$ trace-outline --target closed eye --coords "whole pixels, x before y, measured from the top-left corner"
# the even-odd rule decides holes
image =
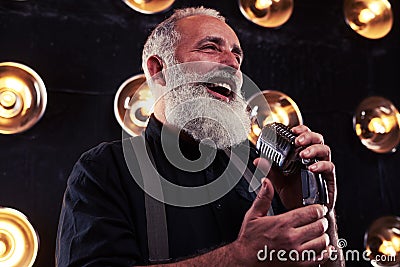
[[[242,56],[241,55],[237,55],[236,53],[235,57],[238,63],[241,64],[242,60]]]
[[[236,59],[238,62],[239,63],[241,63],[243,58],[243,52],[241,48],[237,46],[235,46],[232,50],[232,51],[235,55]]]
[[[217,46],[210,44],[208,45],[203,46],[199,49],[204,50],[214,50],[219,51],[219,48]]]

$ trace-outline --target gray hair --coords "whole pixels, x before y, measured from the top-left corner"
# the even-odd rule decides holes
[[[167,65],[171,65],[175,63],[175,49],[177,44],[180,39],[180,34],[176,30],[176,23],[180,20],[187,17],[191,16],[200,15],[204,15],[214,17],[224,22],[225,22],[225,18],[221,16],[219,12],[213,9],[201,7],[191,7],[189,8],[179,9],[175,10],[173,14],[168,18],[159,24],[157,26],[152,32],[145,43],[142,55],[142,67],[146,76],[146,79],[150,82],[151,78],[150,74],[147,68],[147,61],[150,56],[156,55],[160,57]]]

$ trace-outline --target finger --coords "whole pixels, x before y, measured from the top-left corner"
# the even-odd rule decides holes
[[[335,167],[334,163],[330,161],[318,161],[308,166],[308,169],[313,172],[319,173],[323,173],[328,174],[334,173]]]
[[[322,174],[322,177],[326,182],[327,187],[328,191],[328,197],[329,201],[327,205],[331,211],[334,207],[336,202],[337,196],[337,189],[336,180],[335,167],[334,163],[333,163],[329,161],[319,161],[309,166],[308,165],[308,169],[314,173],[318,173]]]
[[[327,249],[329,245],[330,241],[329,235],[325,233],[324,234],[305,243],[300,246],[300,250],[302,251],[306,250],[307,251],[314,251],[315,254],[313,255],[317,255],[321,254],[322,251]]]
[[[299,146],[307,146],[313,144],[324,144],[324,140],[322,135],[318,133],[312,132],[304,132],[302,133],[296,137],[295,142],[296,145]]]
[[[288,225],[295,228],[310,224],[320,219],[326,215],[328,210],[327,208],[323,206],[318,204],[313,204],[315,205],[311,205],[292,210],[283,214],[279,215],[283,217]]]
[[[336,201],[337,197],[337,187],[336,182],[335,165],[331,162],[323,161],[312,164],[308,167],[310,171],[311,171],[315,173],[321,173],[323,178],[326,182],[327,187],[328,191],[328,200],[329,198],[328,207],[331,211],[335,206]]]
[[[255,219],[259,217],[265,216],[270,208],[274,193],[273,185],[272,184],[269,179],[263,177],[262,181],[261,188],[247,213],[248,218],[251,220],[251,219]]]
[[[300,157],[303,158],[307,159],[316,158],[320,160],[330,161],[331,159],[331,151],[329,146],[320,144],[315,144],[305,148],[305,149],[300,152]]]
[[[297,240],[302,244],[319,237],[323,235],[327,230],[329,225],[328,220],[328,219],[324,217],[310,224],[299,227],[294,229],[296,236],[298,236]]]
[[[311,132],[311,131],[307,126],[303,125],[297,125],[299,126],[295,126],[291,128],[291,131],[296,134],[299,135],[304,132]]]

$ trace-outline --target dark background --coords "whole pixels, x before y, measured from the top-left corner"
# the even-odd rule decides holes
[[[43,118],[33,127],[26,132],[12,135],[0,135],[0,205],[17,209],[26,214],[40,236],[40,248],[35,266],[54,266],[54,253],[57,224],[63,194],[71,168],[82,152],[102,142],[121,138],[122,131],[114,116],[113,107],[114,96],[120,84],[133,75],[141,73],[141,50],[146,37],[154,26],[172,12],[172,9],[161,14],[145,15],[132,10],[122,1],[99,0],[95,1],[69,0],[12,1],[0,0],[0,62],[11,61],[22,63],[34,69],[44,80],[48,94],[48,104]],[[294,11],[289,21],[279,28],[273,29],[263,28],[246,20],[240,12],[237,1],[229,0],[220,1],[177,0],[172,8],[200,5],[217,8],[228,19],[228,23],[236,30],[245,52],[245,58],[242,69],[261,89],[279,90],[289,95],[299,106],[305,123],[313,130],[322,133],[332,149],[332,156],[337,168],[338,190],[337,212],[340,237],[347,239],[347,249],[357,249],[363,252],[363,235],[373,220],[383,215],[400,215],[400,201],[396,196],[400,186],[399,170],[400,154],[377,154],[364,147],[353,131],[352,119],[355,108],[361,100],[370,95],[384,96],[400,107],[399,79],[400,41],[400,7],[398,1],[391,1],[394,14],[394,24],[390,34],[378,40],[366,39],[353,31],[345,24],[341,0],[309,0],[295,1]],[[348,262],[346,266],[370,266],[365,262]]]

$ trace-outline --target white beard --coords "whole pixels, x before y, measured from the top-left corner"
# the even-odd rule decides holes
[[[246,110],[247,104],[243,99],[240,90],[236,90],[236,96],[229,103],[216,99],[207,92],[207,87],[200,83],[182,83],[182,77],[185,77],[186,81],[200,81],[197,74],[193,74],[183,73],[176,67],[169,79],[167,77],[167,87],[172,88],[164,95],[165,103],[165,111],[166,121],[170,124],[182,129],[197,141],[211,140],[219,150],[234,146],[246,140],[249,132],[251,123],[249,114]],[[177,79],[181,81],[177,84],[183,84],[178,86],[170,85],[176,83]],[[241,84],[237,84],[237,88],[241,88]]]

